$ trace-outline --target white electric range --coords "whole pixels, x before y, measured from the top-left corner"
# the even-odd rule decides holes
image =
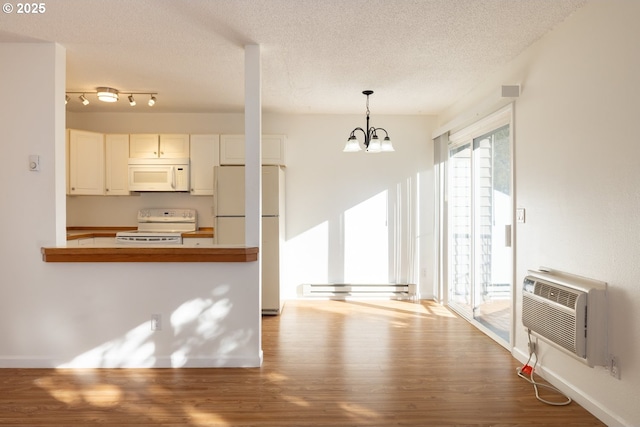
[[[116,237],[116,243],[122,243],[147,244],[182,244],[182,233],[189,232],[197,230],[197,211],[193,209],[172,209],[149,208],[139,210],[137,215],[138,229],[134,231],[117,232]]]

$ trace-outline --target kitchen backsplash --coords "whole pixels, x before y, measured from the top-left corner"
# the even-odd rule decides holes
[[[198,213],[198,227],[213,227],[213,217],[212,212],[213,198],[209,196],[193,196],[189,194],[177,193],[134,193],[130,196],[67,196],[67,226],[137,226],[137,213],[140,208],[187,208],[196,209]]]

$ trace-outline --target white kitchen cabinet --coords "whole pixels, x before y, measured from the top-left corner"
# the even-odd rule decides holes
[[[245,165],[245,139],[244,135],[221,135],[220,140],[220,165]],[[286,137],[283,135],[262,135],[262,159],[261,163],[264,165],[285,165],[285,145]]]
[[[189,158],[189,134],[130,134],[130,148],[129,157],[134,158]]]
[[[189,158],[190,152],[190,139],[188,134],[160,134],[159,139],[160,153],[159,157],[164,158]]]
[[[214,167],[219,165],[219,135],[211,134],[205,134],[201,135],[190,135],[190,194],[193,195],[213,195],[213,173]]]
[[[158,158],[159,142],[159,134],[130,134],[130,152],[129,157],[134,158]]]
[[[129,195],[128,184],[128,169],[129,147],[129,135],[125,134],[107,134],[105,137],[105,194],[109,196],[120,195]]]
[[[105,156],[104,147],[104,134],[78,130],[68,130],[69,149],[68,158],[68,194],[73,195],[104,195]]]

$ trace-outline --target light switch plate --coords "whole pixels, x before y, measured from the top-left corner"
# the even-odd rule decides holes
[[[516,210],[516,221],[519,223],[525,223],[525,209],[523,208],[519,208],[517,209]]]

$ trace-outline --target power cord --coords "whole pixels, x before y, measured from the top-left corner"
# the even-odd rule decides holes
[[[529,328],[528,333],[528,337],[529,357],[524,366],[517,368],[517,375],[533,385],[535,391],[535,395],[538,400],[546,404],[556,406],[564,406],[569,404],[573,401],[571,398],[563,394],[560,390],[553,386],[536,382],[534,378],[534,372],[538,362],[536,344],[532,342],[531,335],[531,331]],[[554,402],[543,399],[539,394],[539,387],[549,389],[559,394],[567,399],[565,402]],[[534,361],[533,367],[530,363],[533,357]]]

